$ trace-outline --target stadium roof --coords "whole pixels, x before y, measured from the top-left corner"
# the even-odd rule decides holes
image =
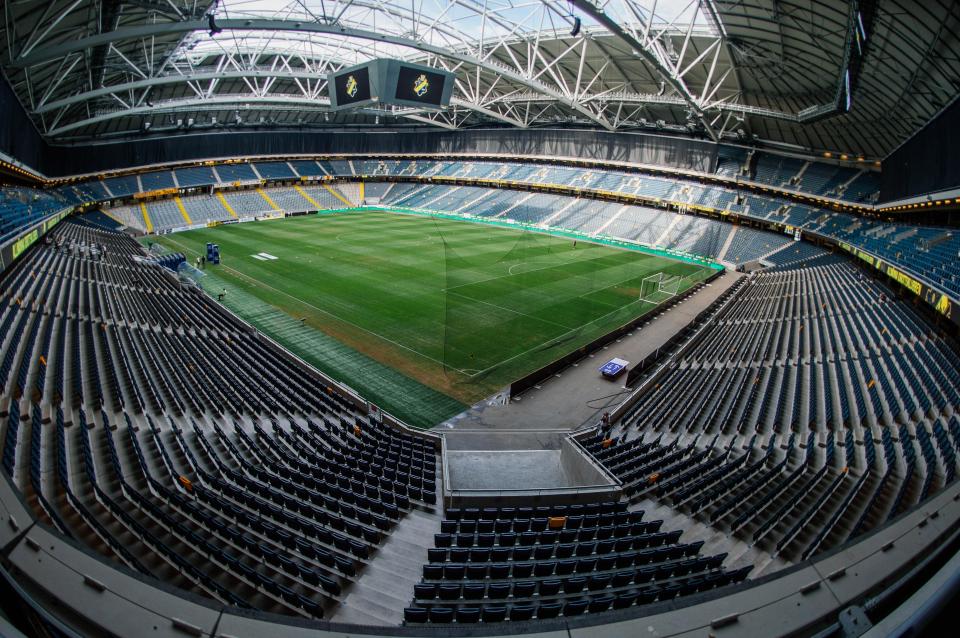
[[[10,0],[4,4],[0,65],[40,132],[51,141],[116,138],[175,131],[268,128],[431,125],[451,129],[493,125],[521,127],[572,125],[611,130],[669,131],[743,143],[766,143],[806,152],[834,151],[881,158],[927,122],[957,94],[960,81],[960,46],[954,34],[960,15],[958,3],[946,0],[862,0],[858,3],[820,0],[146,0]],[[325,79],[327,72],[376,57],[402,57],[458,73],[451,108],[440,113],[392,107],[330,113]],[[852,87],[848,113],[844,86],[848,70]],[[579,34],[571,36],[576,17],[583,21]],[[210,33],[209,14],[221,32]]]

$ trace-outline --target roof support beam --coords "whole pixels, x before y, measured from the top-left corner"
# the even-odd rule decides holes
[[[670,85],[683,100],[689,110],[699,121],[710,138],[716,142],[719,138],[698,103],[676,71],[663,64],[660,58],[631,33],[624,29],[619,22],[607,15],[603,9],[599,7],[590,0],[570,0],[574,5],[617,37],[630,47],[654,69],[655,69],[662,79]]]
[[[54,136],[63,134],[84,127],[120,118],[134,116],[148,116],[161,113],[188,113],[196,109],[230,110],[238,104],[274,105],[295,106],[300,109],[329,112],[329,103],[326,98],[316,99],[302,96],[280,95],[241,95],[229,94],[176,100],[151,106],[137,106],[125,104],[123,109],[97,114],[79,121],[71,122],[61,127],[50,130],[48,134]],[[456,98],[451,101],[453,105],[477,112],[517,127],[524,127],[525,123],[489,107]],[[444,127],[451,128],[450,124],[439,119],[418,115],[419,111],[398,111],[395,115]],[[368,108],[361,111],[376,115],[392,115]],[[115,93],[109,94],[119,100]],[[283,74],[273,74],[275,78]]]
[[[475,111],[502,122],[510,124],[519,128],[525,128],[526,126],[523,122],[483,105],[472,103],[455,97],[451,99],[451,104],[460,106]]]
[[[127,91],[133,91],[161,85],[186,83],[228,79],[254,78],[308,79],[313,80],[317,79],[317,73],[313,71],[274,71],[263,69],[251,69],[247,70],[213,71],[188,74],[174,74],[112,85],[81,93],[40,105],[35,109],[35,113],[43,113],[117,93]]]
[[[541,93],[551,96],[607,130],[613,130],[613,126],[604,118],[557,89],[509,68],[489,62],[470,54],[403,37],[337,25],[295,22],[289,20],[243,19],[218,20],[218,27],[224,30],[253,31],[295,31],[342,36],[372,41],[384,42],[426,52],[438,57],[451,59],[482,68],[492,73],[500,74]],[[206,30],[207,26],[199,21],[172,22],[126,27],[48,47],[39,48],[29,55],[18,57],[11,61],[12,66],[26,68],[60,58],[72,52],[82,51],[118,41]]]
[[[19,54],[21,56],[27,55],[70,13],[80,5],[83,0],[77,0],[72,4],[63,10],[46,28],[41,34],[37,35],[35,30]],[[55,6],[55,3],[49,3],[46,11],[41,19],[36,25],[36,29],[39,29],[49,10]]]

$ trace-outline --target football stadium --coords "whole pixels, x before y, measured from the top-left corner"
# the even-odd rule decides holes
[[[5,0],[0,45],[0,635],[14,637],[332,637],[578,636],[831,637],[950,635],[960,578],[960,2],[932,0]]]

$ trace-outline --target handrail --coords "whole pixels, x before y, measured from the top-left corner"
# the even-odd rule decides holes
[[[661,636],[675,636],[724,627],[724,635],[796,635],[831,626],[844,608],[853,604],[876,609],[884,600],[893,600],[918,589],[917,572],[944,563],[944,555],[953,553],[960,538],[960,481],[949,486],[888,524],[850,543],[764,577],[680,600],[538,623],[537,631],[578,635],[590,627],[615,624],[618,636],[654,632]],[[18,520],[19,533],[4,546],[5,572],[21,585],[16,593],[43,618],[84,617],[86,624],[116,635],[131,635],[144,626],[158,626],[158,635],[209,634],[231,635],[241,638],[265,635],[293,638],[307,631],[318,638],[348,635],[371,636],[439,637],[452,635],[450,626],[406,626],[384,627],[349,625],[324,621],[304,621],[277,615],[226,607],[118,567],[84,547],[60,537],[42,523]],[[526,624],[471,627],[474,636],[524,635],[529,628]],[[10,501],[1,497],[18,494],[4,475],[0,492],[0,526],[6,539]],[[45,607],[51,599],[58,600],[56,617]],[[111,608],[112,614],[96,614],[99,605]]]

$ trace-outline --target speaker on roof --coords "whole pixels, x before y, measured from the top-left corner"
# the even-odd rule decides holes
[[[581,17],[574,17],[574,23],[572,29],[570,33],[571,37],[575,37],[579,34],[581,27]]]

